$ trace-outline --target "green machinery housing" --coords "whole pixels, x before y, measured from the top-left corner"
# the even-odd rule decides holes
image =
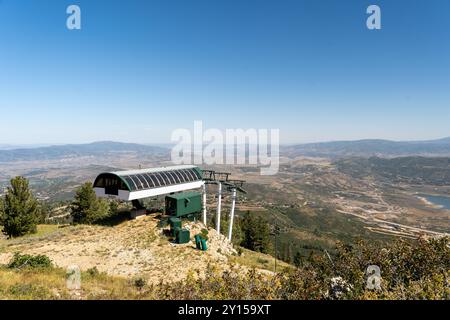
[[[166,214],[176,217],[193,217],[197,216],[201,213],[202,209],[201,193],[197,192],[184,192],[180,193],[169,195],[165,197],[165,208]]]

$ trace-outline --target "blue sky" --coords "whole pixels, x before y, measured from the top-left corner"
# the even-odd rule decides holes
[[[206,128],[279,128],[282,143],[349,139],[380,138],[400,140],[429,139],[450,136],[450,0],[369,1],[337,1],[191,0],[131,1],[0,0],[0,143],[18,144],[51,143],[80,143],[101,140],[111,140],[142,143],[169,142],[172,129],[193,128],[193,120],[202,120]],[[382,12],[382,29],[374,32],[366,28],[366,8],[371,4],[380,5]],[[82,30],[70,31],[66,28],[66,7],[71,4],[79,5],[82,12]]]

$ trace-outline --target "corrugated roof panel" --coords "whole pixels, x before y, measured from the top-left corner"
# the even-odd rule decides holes
[[[147,174],[142,174],[145,176],[150,188],[153,188],[157,186],[156,183],[156,179],[153,178],[150,174],[146,173]]]
[[[189,165],[185,165],[179,166],[157,168],[136,170],[120,171],[100,174],[94,183],[94,185],[106,187],[105,179],[109,179],[107,184],[113,183],[118,186],[120,190],[128,190],[132,192],[173,186],[190,183],[198,181],[202,181],[201,171],[198,167]]]

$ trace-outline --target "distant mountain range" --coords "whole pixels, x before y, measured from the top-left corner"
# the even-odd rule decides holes
[[[20,161],[39,160],[48,160],[79,156],[99,156],[114,153],[122,153],[129,152],[145,154],[168,154],[168,149],[160,146],[152,146],[130,143],[125,143],[106,141],[102,141],[86,144],[74,144],[50,146],[30,148],[20,148],[16,149],[0,150],[0,162]]]
[[[450,156],[450,137],[441,139],[424,141],[401,141],[379,140],[368,140],[342,141],[302,144],[282,147],[280,151],[283,155],[291,157],[300,156],[323,157],[347,157],[351,156],[364,157],[373,157],[371,156],[386,157],[413,156]]]
[[[382,157],[419,156],[450,156],[450,137],[444,139],[424,141],[405,141],[371,140],[342,141],[314,143],[285,146],[280,147],[280,153],[283,156],[294,157],[300,156],[323,157],[339,158],[346,157],[371,157],[375,156]],[[107,141],[100,141],[87,144],[73,144],[35,147],[25,147],[10,149],[4,145],[5,149],[0,149],[0,162],[39,160],[49,160],[80,156],[100,156],[113,153],[125,153],[129,152],[150,155],[169,155],[170,145],[146,145],[131,143],[126,143]]]

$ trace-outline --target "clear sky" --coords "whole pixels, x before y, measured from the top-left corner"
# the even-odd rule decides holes
[[[279,128],[282,143],[349,139],[380,138],[402,140],[439,138],[450,135],[450,0],[369,1],[270,0],[163,0],[157,1],[69,0],[0,0],[0,143],[18,144],[49,143],[80,143],[105,140],[145,143],[169,142],[172,129],[193,128],[193,120],[202,120],[206,128]],[[66,7],[71,4],[79,5],[82,12],[82,30],[69,31],[66,27]],[[366,28],[366,9],[371,4],[380,5],[382,12],[382,29],[374,31]]]

